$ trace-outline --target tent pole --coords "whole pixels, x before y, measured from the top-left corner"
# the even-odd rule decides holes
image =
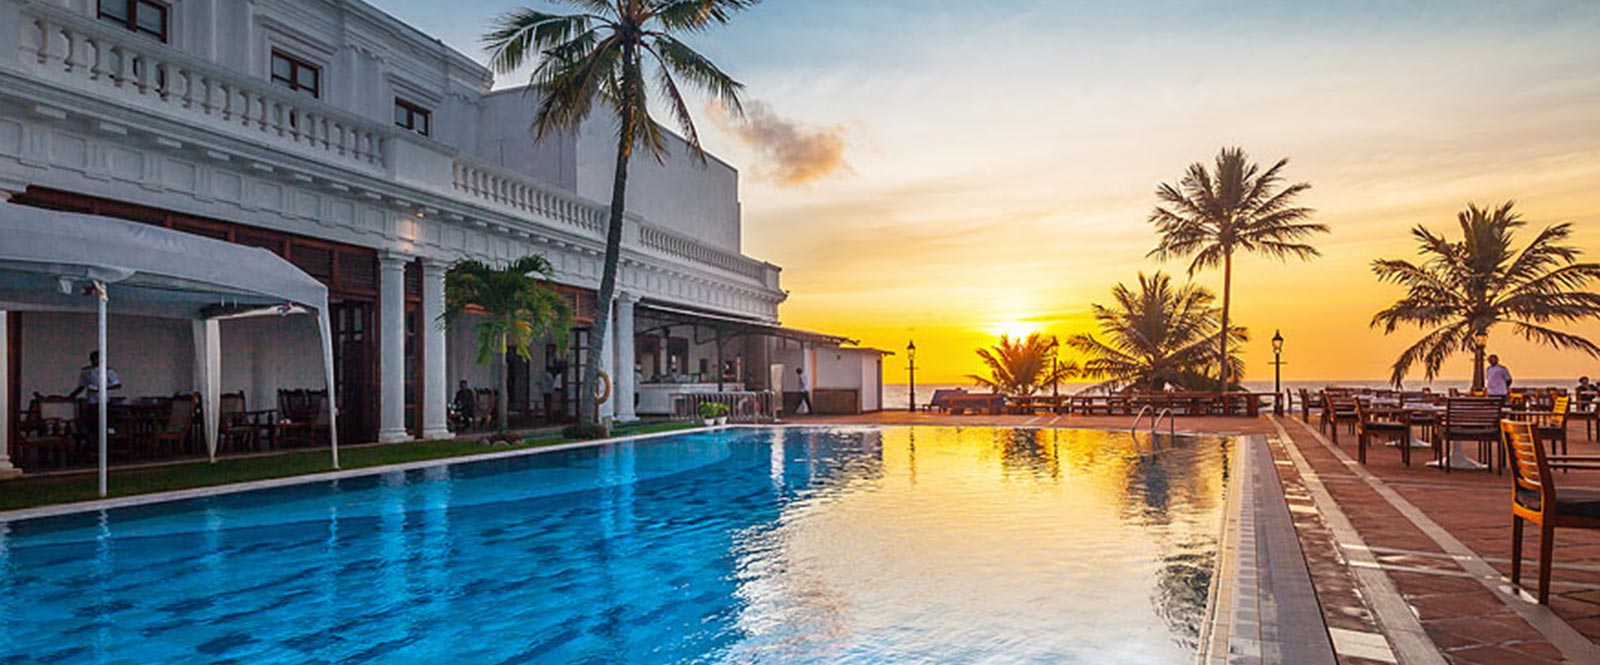
[[[340,469],[339,456],[336,389],[333,362],[331,328],[326,303],[324,307],[318,310],[318,323],[323,352],[325,386],[327,393],[327,408],[329,412],[330,442],[332,469]]]
[[[96,392],[98,450],[98,495],[103,498],[107,496],[107,431],[108,427],[107,414],[107,381],[109,362],[107,351],[107,287],[103,282],[95,281],[94,286],[97,303],[98,352],[99,361]]]

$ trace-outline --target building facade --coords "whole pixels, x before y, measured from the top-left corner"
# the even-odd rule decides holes
[[[441,329],[444,273],[451,262],[467,257],[496,262],[536,253],[551,260],[563,292],[574,304],[578,323],[566,345],[553,341],[512,364],[509,395],[515,408],[551,421],[574,415],[576,377],[587,362],[599,362],[614,378],[618,399],[607,401],[606,413],[630,419],[660,383],[775,390],[775,358],[790,357],[815,376],[815,350],[836,348],[846,339],[782,329],[777,310],[785,298],[778,267],[742,254],[738,171],[714,158],[699,164],[679,139],[664,164],[647,157],[632,163],[618,302],[609,309],[594,302],[604,254],[604,227],[615,148],[611,121],[596,117],[573,131],[534,142],[529,129],[535,99],[523,89],[493,91],[491,72],[438,40],[356,0],[0,0],[0,196],[19,204],[129,219],[272,250],[328,285],[330,293],[341,426],[348,442],[446,436],[446,403],[458,384],[495,386],[497,369],[477,365],[472,331]],[[319,386],[315,330],[303,321],[287,318],[244,323],[223,337],[223,391],[243,391],[254,407],[271,408],[276,390]],[[10,313],[5,350],[12,422],[30,395],[66,392],[92,343],[93,326],[74,314]],[[108,352],[130,395],[179,393],[193,386],[187,323],[152,320],[122,322]],[[614,316],[615,336],[601,349],[588,349],[586,327],[597,316]]]

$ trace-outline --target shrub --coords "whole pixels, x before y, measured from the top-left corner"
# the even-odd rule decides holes
[[[729,409],[726,404],[711,402],[706,402],[699,405],[699,412],[701,417],[706,419],[722,417],[729,415]]]

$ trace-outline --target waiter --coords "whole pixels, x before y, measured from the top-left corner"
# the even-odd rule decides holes
[[[101,371],[99,351],[91,351],[89,355],[89,364],[81,369],[78,379],[78,385],[68,396],[74,398],[83,393],[87,393],[87,399],[90,404],[97,404],[99,400],[99,375]],[[105,381],[107,391],[119,390],[123,387],[119,376],[115,370],[110,368],[105,368]]]

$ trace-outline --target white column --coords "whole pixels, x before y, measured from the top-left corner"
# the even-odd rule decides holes
[[[380,428],[378,433],[379,443],[390,443],[404,441],[410,438],[405,428],[405,401],[404,397],[405,365],[404,349],[405,335],[404,316],[405,312],[404,281],[405,266],[410,257],[397,253],[383,252],[379,254],[380,266],[380,307],[381,311],[380,336]]]
[[[609,318],[608,333],[598,354],[592,353],[591,357],[596,358],[601,364],[600,369],[612,378],[612,393],[605,403],[599,406],[599,414],[601,418],[611,417],[615,418],[618,401],[617,380],[617,364],[615,360],[618,332],[616,310],[615,306],[606,309]]]
[[[634,398],[636,391],[634,366],[636,361],[635,340],[634,306],[639,299],[631,294],[624,293],[617,299],[614,335],[617,341],[614,378],[617,419],[622,422],[632,422],[636,420]]]
[[[9,319],[7,311],[0,310],[0,479],[15,477],[21,475],[21,471],[13,466],[9,457],[10,433],[10,405],[11,401],[10,386],[8,330]]]
[[[423,397],[422,436],[426,439],[439,439],[450,438],[447,419],[447,403],[449,396],[449,384],[447,372],[447,347],[446,330],[438,321],[445,308],[444,278],[447,267],[443,262],[425,259],[422,268],[422,330],[424,367],[423,372]]]

